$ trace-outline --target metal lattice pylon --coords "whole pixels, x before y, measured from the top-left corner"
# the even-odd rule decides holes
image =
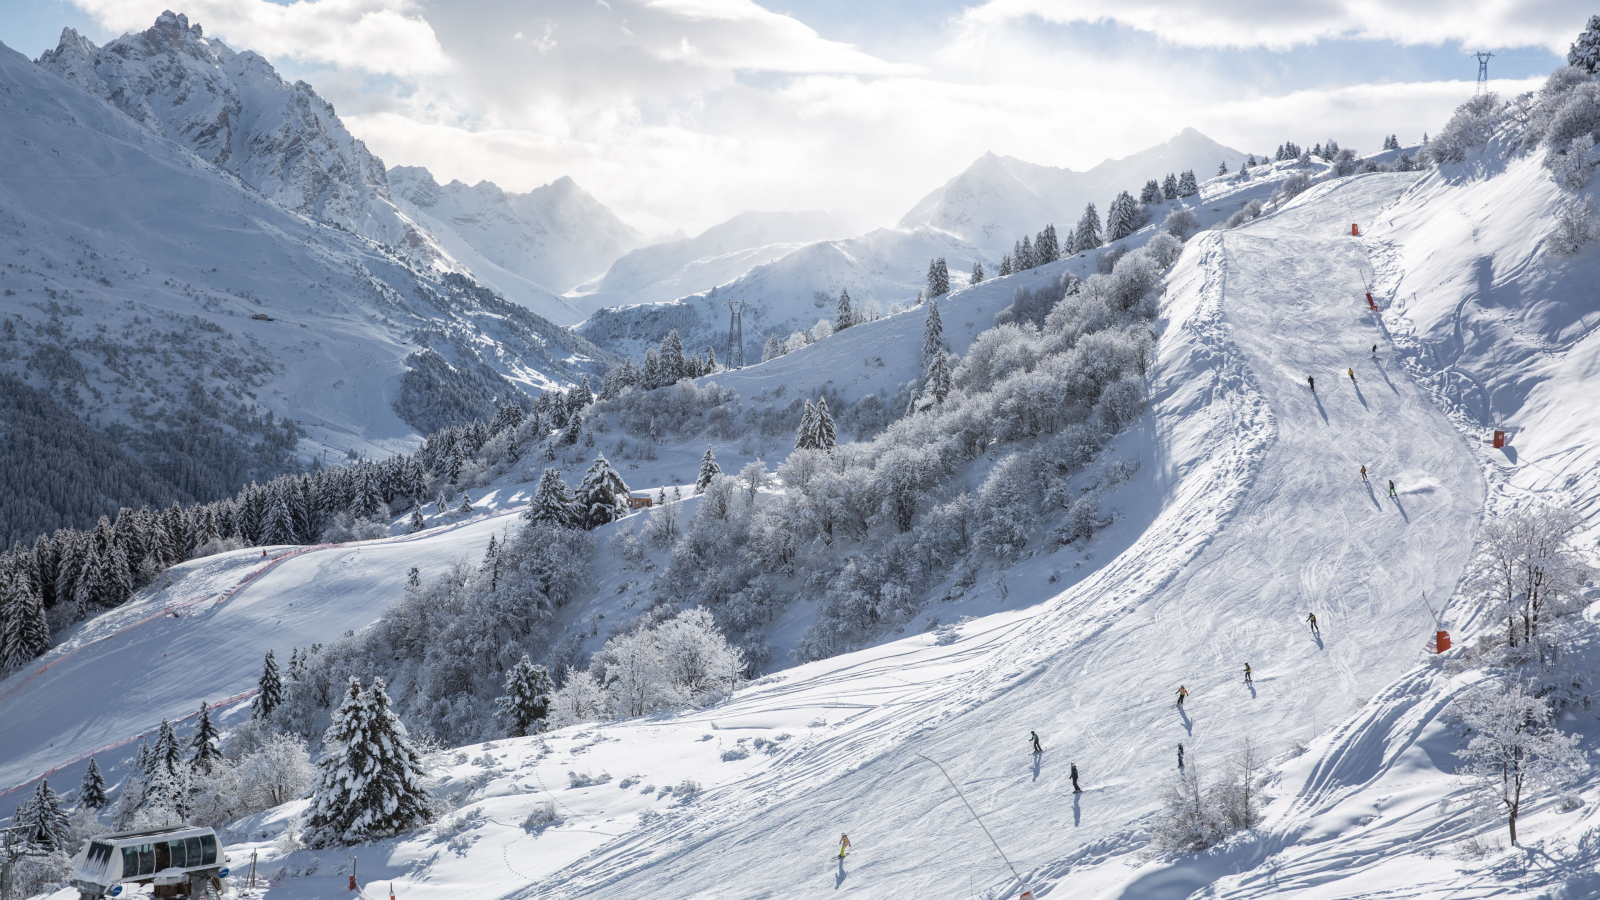
[[[731,300],[725,302],[730,308],[730,322],[726,360],[726,364],[729,369],[739,369],[745,366],[744,350],[744,344],[742,332],[742,312],[745,306],[745,301],[737,301]]]
[[[1488,61],[1495,55],[1490,52],[1478,52],[1475,55],[1479,63],[1479,69],[1477,81],[1477,93],[1481,94],[1487,89],[1488,73]]]

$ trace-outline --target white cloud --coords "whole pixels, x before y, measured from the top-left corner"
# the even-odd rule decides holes
[[[187,0],[176,11],[185,13],[192,23],[200,23],[208,36],[220,38],[236,49],[250,49],[270,59],[289,59],[382,75],[410,77],[442,73],[449,68],[448,59],[415,0],[298,0],[285,6],[265,0]],[[107,27],[118,32],[147,30],[162,11],[176,4],[171,0],[71,0]]]
[[[1348,38],[1390,41],[1403,45],[1456,41],[1487,48],[1541,46],[1563,53],[1587,18],[1568,0],[1490,0],[1476,3],[1457,0],[1232,0],[1228,2],[1195,2],[1187,0],[994,0],[963,13],[963,23],[978,27],[1032,17],[1055,23],[1115,22],[1157,36],[1176,45],[1198,47],[1260,47],[1283,50],[1324,40]]]

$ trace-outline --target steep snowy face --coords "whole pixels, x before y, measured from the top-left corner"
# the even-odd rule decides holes
[[[881,229],[851,239],[810,243],[754,268],[732,281],[677,300],[603,309],[577,328],[599,346],[628,356],[641,356],[647,346],[658,343],[671,329],[677,329],[687,348],[697,353],[712,345],[721,360],[727,348],[729,301],[742,301],[746,362],[759,362],[768,336],[786,339],[795,331],[814,328],[820,319],[834,319],[840,292],[848,290],[854,309],[870,318],[913,303],[925,281],[930,261],[943,256],[957,286],[967,281],[964,275],[983,254],[974,247],[945,232],[929,228],[911,230]]]
[[[205,38],[200,24],[190,24],[186,16],[167,11],[145,32],[127,34],[100,48],[70,28],[64,30],[57,48],[42,55],[37,63],[118,108],[143,125],[184,146],[290,210],[332,221],[380,242],[403,247],[426,262],[440,261],[439,249],[392,205],[384,164],[347,131],[332,107],[305,82],[285,83],[266,60],[252,52],[236,52],[219,41]]]
[[[389,174],[393,196],[403,211],[426,226],[456,256],[474,254],[546,291],[559,293],[604,271],[613,260],[643,243],[641,234],[567,176],[526,193],[509,192],[486,180],[470,186],[455,180],[441,187],[425,167],[395,167]]]
[[[1221,162],[1236,171],[1245,154],[1219,144],[1190,127],[1162,144],[1121,159],[1105,161],[1084,172],[1041,165],[988,153],[943,186],[929,194],[900,220],[900,228],[913,228],[925,225],[948,231],[994,255],[1005,254],[1022,235],[1032,235],[1051,222],[1062,228],[1076,222],[1087,203],[1094,202],[1103,217],[1111,200],[1122,190],[1137,196],[1146,181],[1191,169],[1202,179],[1214,173]]]
[[[730,282],[758,266],[782,258],[807,243],[850,237],[850,227],[823,211],[783,212],[751,212],[742,213],[692,238],[664,242],[637,249],[615,261],[601,278],[576,288],[569,297],[576,303],[590,304],[590,309],[673,300]]]

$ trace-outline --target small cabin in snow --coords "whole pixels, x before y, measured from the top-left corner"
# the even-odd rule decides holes
[[[199,898],[223,895],[224,858],[214,829],[201,827],[180,826],[168,828],[124,832],[94,836],[76,858],[71,883],[83,900],[97,900],[111,895],[117,885],[151,884],[156,898]]]

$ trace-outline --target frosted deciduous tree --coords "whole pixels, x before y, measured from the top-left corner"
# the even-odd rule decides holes
[[[556,689],[546,667],[533,664],[529,656],[525,654],[506,674],[503,695],[496,700],[497,716],[508,736],[519,737],[534,733],[548,714],[551,696]]]
[[[701,495],[722,472],[716,460],[712,449],[709,445],[702,458],[699,472],[697,476],[694,494]]]
[[[1522,808],[1542,790],[1553,789],[1572,779],[1586,767],[1575,737],[1564,735],[1551,726],[1551,711],[1547,701],[1531,694],[1521,682],[1487,687],[1465,697],[1459,713],[1472,735],[1465,752],[1468,763],[1459,771],[1472,787],[1481,811],[1505,815],[1512,845],[1517,845],[1517,822]]]
[[[1596,207],[1592,197],[1585,195],[1580,199],[1574,198],[1563,204],[1557,216],[1557,223],[1551,234],[1552,248],[1560,255],[1573,255],[1600,236],[1600,224],[1596,218]]]
[[[370,688],[363,690],[358,679],[351,677],[345,697],[323,737],[326,754],[320,762],[305,831],[308,846],[317,847],[351,844],[394,835],[427,822],[431,814],[422,762],[405,729],[393,712],[382,679],[374,679]]]
[[[545,522],[558,525],[569,526],[575,524],[574,494],[557,469],[546,468],[535,488],[533,500],[528,510],[523,513],[523,518],[533,522]]]
[[[1590,571],[1571,541],[1582,520],[1575,511],[1566,507],[1541,506],[1517,512],[1484,526],[1470,573],[1470,583],[1482,603],[1505,620],[1505,637],[1509,648],[1535,643],[1551,620],[1571,610]]]

